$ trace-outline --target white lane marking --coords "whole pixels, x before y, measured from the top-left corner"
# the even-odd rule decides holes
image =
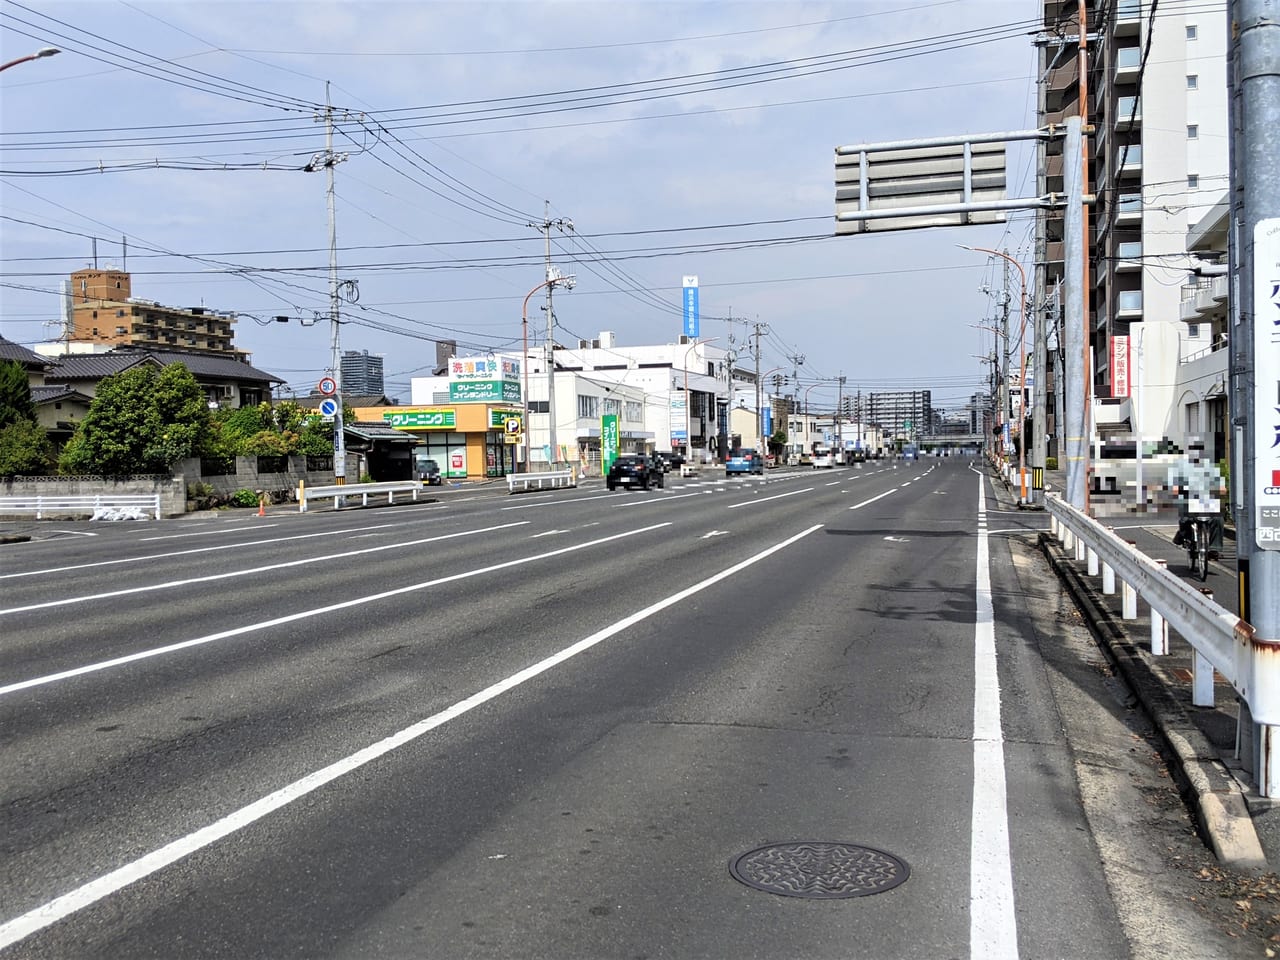
[[[894,536],[884,536],[884,541],[899,543],[903,543],[910,542],[908,538],[902,538]]]
[[[648,505],[656,503],[665,503],[673,500],[691,497],[701,496],[705,491],[697,491],[692,493],[667,495],[657,499],[638,499],[619,504],[620,507],[627,507],[641,505]]]
[[[807,492],[812,492],[813,488],[806,488],[799,490],[795,490],[772,496],[749,500],[729,505],[726,509],[735,509],[739,507],[751,505],[752,506],[765,502],[782,498],[788,497]]]
[[[905,488],[905,487],[910,485],[912,481],[908,481],[900,485],[900,488]]]
[[[543,537],[554,535],[562,534],[570,532],[569,530],[554,529],[552,530],[546,531],[537,534],[531,535],[530,539],[537,539]]]
[[[331,782],[510,691],[654,615],[730,577],[801,540],[822,527],[819,523],[687,588],[658,601],[428,717],[273,792],[195,832],[189,834],[0,925],[0,951],[5,948],[231,834]]]
[[[970,957],[985,960],[1018,960],[1018,951],[1009,835],[999,679],[997,665],[988,540],[988,532],[980,528],[977,540],[973,743],[974,751],[971,832]],[[985,521],[986,505],[983,477],[979,477],[978,520]]]
[[[242,532],[242,529],[230,529],[228,524],[218,529],[150,537],[138,538],[136,542],[151,542],[178,539],[188,539],[196,537],[222,535]],[[255,525],[254,531],[276,527],[278,523]]]
[[[844,480],[835,480],[837,481],[832,481],[825,484],[824,486],[832,486],[844,482]]]
[[[240,577],[257,575],[266,572],[397,549],[405,548],[462,537],[498,531],[521,525],[526,525],[530,521],[518,521],[469,531],[461,531],[410,541],[388,544],[314,557],[196,577],[73,597],[10,608],[0,609],[0,616],[117,597],[207,583]]]
[[[528,509],[540,507],[552,506],[619,497],[623,495],[615,492],[607,492],[599,495],[560,500],[546,500],[535,503],[529,503],[520,505],[503,507],[498,509],[505,511]]]
[[[391,524],[380,524],[374,526],[351,528],[260,540],[239,542],[209,547],[203,547],[157,554],[108,560],[37,570],[0,574],[0,580],[6,579],[53,574],[105,566],[192,555],[255,546],[269,545],[287,542],[321,537],[338,536],[372,530],[387,529],[397,525]]]
[[[890,490],[848,508],[851,510],[856,510],[875,502],[896,492],[896,490]]]
[[[712,530],[700,536],[700,539],[708,539],[716,536],[727,535],[729,531],[717,530]]]
[[[50,530],[51,533],[55,533],[88,537],[94,537],[98,535],[97,533],[60,529]]]
[[[560,548],[536,556],[517,559],[402,587],[227,630],[221,632],[135,653],[0,687],[0,696],[26,689],[193,647],[290,623],[412,592],[558,556],[669,526],[671,522],[664,522],[574,545]]]

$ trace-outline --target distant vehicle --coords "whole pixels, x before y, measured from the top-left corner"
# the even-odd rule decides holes
[[[663,462],[665,471],[678,470],[686,461],[685,456],[681,453],[670,451],[656,451],[653,456]]]
[[[630,454],[620,456],[613,462],[606,477],[607,490],[613,491],[617,486],[636,487],[647,490],[652,486],[660,488],[664,487],[664,472],[649,456],[641,454]]]
[[[764,471],[764,460],[754,448],[742,448],[730,456],[725,465],[726,476],[742,473],[748,474],[753,473],[763,475]]]
[[[416,479],[428,485],[442,485],[442,479],[438,463],[433,459],[418,459],[415,463]]]
[[[820,444],[816,444],[813,449],[810,458],[811,467],[815,469],[820,468],[833,468],[835,464],[835,457],[833,452],[830,447]]]

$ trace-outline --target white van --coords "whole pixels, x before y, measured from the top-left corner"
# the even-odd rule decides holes
[[[835,464],[835,458],[832,450],[828,447],[819,446],[814,448],[811,458],[811,463],[813,468],[833,468]]]

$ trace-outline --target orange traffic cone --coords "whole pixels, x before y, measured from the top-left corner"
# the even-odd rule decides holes
[[[265,510],[265,496],[260,494],[259,499],[259,508],[257,516],[262,517],[266,517]]]

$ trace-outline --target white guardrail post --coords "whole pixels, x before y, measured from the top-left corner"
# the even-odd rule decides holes
[[[1226,679],[1248,707],[1253,722],[1259,726],[1260,752],[1256,776],[1260,793],[1267,798],[1280,798],[1280,638],[1261,638],[1251,625],[1214,602],[1211,593],[1203,593],[1174,575],[1102,524],[1064,502],[1059,494],[1046,494],[1045,507],[1057,523],[1065,551],[1074,543],[1076,560],[1083,560],[1085,544],[1100,557],[1105,583],[1108,567],[1122,583],[1122,616],[1135,618],[1137,599],[1140,595],[1152,610],[1152,647],[1165,646],[1169,627],[1193,647],[1192,701],[1198,706],[1214,705],[1214,671]]]

